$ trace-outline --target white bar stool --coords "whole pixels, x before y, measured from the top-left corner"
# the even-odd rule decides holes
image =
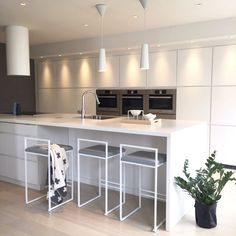
[[[154,169],[155,173],[154,176],[154,191],[147,191],[153,194],[154,202],[154,218],[153,231],[155,232],[165,221],[165,219],[161,220],[161,221],[157,226],[157,203],[158,197],[157,186],[158,168],[166,163],[166,154],[158,153],[158,148],[151,148],[140,146],[131,145],[125,144],[120,144],[120,220],[123,221],[136,212],[141,208],[142,187],[141,184],[141,167],[144,167]],[[129,165],[138,166],[139,170],[138,172],[139,176],[139,186],[138,191],[139,203],[138,207],[126,215],[124,217],[122,212],[123,208],[122,197],[122,193],[125,194],[125,178],[124,180],[125,173],[122,172],[125,171],[125,165]],[[122,152],[123,149],[126,149],[126,153]],[[133,151],[137,149],[139,151]]]
[[[108,180],[108,160],[115,157],[119,158],[120,152],[120,151],[119,147],[109,146],[108,143],[109,142],[101,141],[85,139],[78,139],[77,141],[78,153],[78,207],[81,207],[101,197],[101,185],[102,181],[101,176],[101,160],[105,161],[105,213],[103,214],[107,215],[117,208],[119,208],[119,204],[112,208],[113,209],[108,209],[108,185],[111,184],[113,188],[118,190],[119,192],[119,182],[115,183]],[[80,170],[81,166],[80,159],[82,157],[99,159],[99,181],[98,185],[99,191],[98,195],[90,199],[85,202],[81,203],[81,189],[80,182],[81,184],[80,175]],[[81,148],[82,143],[88,147]]]
[[[66,178],[67,188],[71,190],[69,199],[67,196],[66,201],[64,201],[52,207],[52,203],[50,195],[51,183],[51,165],[50,150],[51,144],[50,140],[46,139],[33,138],[29,137],[25,137],[24,141],[25,170],[25,203],[28,204],[35,202],[47,196],[47,194],[37,197],[31,200],[29,200],[28,188],[28,155],[33,155],[45,157],[47,158],[48,165],[48,178],[47,176],[48,184],[48,210],[49,212],[73,200],[73,191],[74,193],[73,180],[73,147],[71,146],[67,145],[57,144],[61,147],[65,149],[66,153],[70,154],[69,156],[68,154],[69,167],[66,174]],[[69,174],[69,169],[71,172],[71,174]]]

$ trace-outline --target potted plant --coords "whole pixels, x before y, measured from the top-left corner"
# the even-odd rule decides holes
[[[198,170],[196,170],[196,174],[193,178],[188,170],[189,166],[189,161],[185,159],[183,171],[185,178],[179,177],[175,177],[175,183],[181,188],[186,191],[189,195],[195,199],[195,217],[197,225],[204,228],[212,228],[217,225],[216,210],[217,203],[221,197],[221,192],[225,186],[228,181],[236,181],[232,176],[234,172],[232,171],[226,171],[221,163],[216,162],[215,160],[216,150],[206,159],[205,168],[201,168]]]

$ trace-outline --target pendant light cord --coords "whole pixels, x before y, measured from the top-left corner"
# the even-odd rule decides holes
[[[144,23],[143,21],[144,32],[146,32],[146,10],[144,7]],[[145,34],[142,35],[144,35],[143,38],[143,43],[145,43]]]
[[[101,16],[101,48],[103,48],[103,16]]]

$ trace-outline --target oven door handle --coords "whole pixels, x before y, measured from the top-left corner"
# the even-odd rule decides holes
[[[122,99],[142,99],[142,96],[122,96]]]
[[[149,98],[154,99],[172,99],[172,97],[170,96],[149,96]]]
[[[98,98],[116,98],[116,95],[115,95],[111,96],[113,95],[107,96],[102,96],[98,95]]]

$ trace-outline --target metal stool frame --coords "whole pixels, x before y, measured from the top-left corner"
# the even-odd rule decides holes
[[[116,209],[120,206],[119,204],[111,209],[108,209],[108,183],[109,185],[108,176],[108,160],[117,156],[119,157],[119,153],[115,155],[109,156],[108,155],[108,142],[104,141],[93,140],[87,139],[82,139],[78,138],[77,141],[77,145],[78,151],[77,149],[78,157],[78,207],[82,207],[91,202],[101,197],[101,185],[103,181],[101,178],[101,160],[105,161],[105,188],[105,211],[104,215],[107,215]],[[99,191],[98,195],[90,199],[83,203],[81,203],[81,189],[80,185],[81,181],[80,180],[80,160],[81,156],[91,158],[99,159],[99,186],[98,184]],[[80,150],[81,142],[86,142],[98,144],[101,144],[105,146],[105,155],[104,157],[100,156],[85,154],[80,153]],[[119,190],[119,183],[111,182],[113,185],[113,189],[116,184],[117,186],[117,190]]]
[[[51,185],[50,180],[51,176],[50,159],[50,149],[51,141],[47,139],[42,139],[29,137],[25,137],[24,142],[24,150],[25,150],[29,147],[28,144],[29,141],[35,141],[43,143],[47,145],[47,155],[41,154],[40,153],[24,151],[25,167],[25,203],[28,204],[35,202],[47,196],[47,194],[38,197],[31,200],[29,200],[28,187],[28,175],[27,156],[28,154],[33,155],[45,157],[49,158],[48,159],[48,211],[50,212],[55,209],[73,200],[74,191],[73,180],[74,182],[73,173],[73,155],[68,155],[71,156],[71,164],[72,164],[70,168],[71,168],[71,179],[70,181],[68,177],[67,180],[67,186],[71,188],[71,198],[57,205],[52,207],[52,204],[50,194],[50,189]],[[73,154],[73,150],[68,150],[70,151],[66,151],[66,153]],[[67,175],[69,176],[69,171]]]
[[[141,167],[152,168],[155,172],[154,177],[155,175],[154,186],[154,214],[154,218],[153,231],[156,232],[159,227],[165,222],[164,218],[157,226],[157,203],[158,197],[157,186],[158,168],[166,163],[164,162],[159,164],[158,161],[158,149],[156,148],[152,148],[140,146],[124,144],[120,144],[120,221],[123,221],[136,212],[141,208],[142,189],[141,182],[141,178],[142,180],[141,173]],[[125,174],[126,173],[122,173],[124,168],[124,172],[125,172],[125,165],[127,165],[138,166],[139,170],[138,169],[139,181],[139,187],[138,192],[139,202],[138,207],[126,215],[124,217],[122,207],[125,203],[122,203],[122,191],[124,195],[125,193],[125,178],[122,176],[125,176]],[[122,161],[123,154],[122,150],[124,149],[123,148],[141,149],[142,150],[151,151],[155,153],[155,164],[154,166],[150,165],[147,165],[139,163],[134,162]],[[151,193],[153,191],[147,191]]]

